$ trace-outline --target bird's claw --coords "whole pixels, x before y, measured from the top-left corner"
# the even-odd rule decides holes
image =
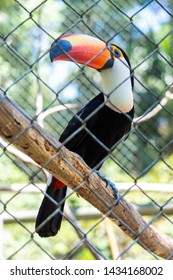
[[[118,190],[114,183],[113,183],[109,180],[106,178],[105,177],[100,171],[96,171],[96,172],[101,179],[105,181],[106,185],[107,188],[108,185],[112,188],[114,196],[116,198],[116,202],[115,206],[116,205],[119,203],[120,197]]]

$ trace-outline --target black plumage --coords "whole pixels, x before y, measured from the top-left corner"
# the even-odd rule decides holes
[[[131,123],[134,113],[134,108],[129,112],[125,114],[116,112],[105,105],[103,92],[101,93],[87,103],[71,120],[59,139],[68,149],[80,155],[89,166],[91,168],[99,169],[109,153],[110,149],[114,148],[121,138],[129,132],[131,128]],[[40,236],[46,237],[55,235],[60,228],[66,193],[66,187],[56,191],[50,183],[46,192],[48,194],[60,205],[58,206],[54,203],[46,195],[44,198],[37,217],[36,228],[57,209],[60,210],[39,229],[35,229]]]
[[[132,91],[133,85],[133,75],[128,57],[124,51],[115,45],[106,45],[103,41],[84,34],[67,34],[55,40],[50,50],[50,58],[52,62],[58,60],[75,61],[81,64],[94,68],[100,72],[103,80],[107,77],[106,83],[108,91],[104,92],[107,96],[101,93],[86,104],[71,120],[59,139],[62,144],[72,151],[80,155],[90,168],[97,170],[101,167],[104,161],[112,150],[115,148],[124,135],[128,134],[131,128],[131,123],[134,115]],[[60,228],[64,206],[67,187],[53,177],[47,189],[46,194],[40,207],[36,222],[36,232],[43,237],[54,236]],[[130,112],[126,113],[121,113],[108,107],[105,101],[109,96],[111,89],[114,91],[112,96],[110,96],[109,102],[113,101],[115,106],[117,101],[124,102],[125,107],[127,104]],[[120,86],[123,81],[125,87],[119,87],[117,90],[118,82]],[[123,92],[120,92],[120,88],[123,88]],[[131,83],[128,82],[131,77]],[[115,189],[112,187],[115,191],[115,195],[117,194]],[[119,63],[121,59],[122,64]]]

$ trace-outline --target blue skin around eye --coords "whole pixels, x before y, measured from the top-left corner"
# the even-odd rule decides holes
[[[72,46],[70,42],[66,40],[62,40],[60,39],[56,41],[51,45],[50,56],[51,61],[53,61],[53,59],[65,53],[69,52],[72,48]]]
[[[120,52],[117,50],[115,50],[114,53],[117,58],[121,57],[120,56]]]

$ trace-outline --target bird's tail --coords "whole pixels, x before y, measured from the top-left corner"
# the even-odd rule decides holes
[[[43,200],[38,213],[36,221],[36,231],[39,235],[41,237],[47,237],[56,235],[61,225],[62,217],[65,201],[64,199],[66,195],[67,187],[65,186],[60,182],[54,178],[52,179],[47,188],[46,193]],[[62,187],[59,189],[56,188],[58,184]]]

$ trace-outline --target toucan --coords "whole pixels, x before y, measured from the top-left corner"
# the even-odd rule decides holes
[[[60,137],[59,141],[70,150],[80,155],[90,168],[95,170],[99,170],[103,163],[122,138],[126,138],[129,133],[134,114],[133,89],[134,78],[133,77],[133,72],[127,54],[121,48],[116,45],[107,43],[97,38],[83,34],[68,34],[60,37],[53,42],[50,51],[50,58],[51,62],[60,61],[71,61],[77,64],[87,66],[95,69],[100,73],[102,85],[102,92],[96,96],[83,107],[79,111],[70,121]],[[38,213],[36,221],[36,232],[42,237],[47,237],[56,235],[60,228],[62,219],[67,187],[61,182],[52,176],[48,183],[47,189]],[[115,194],[115,198],[118,198],[118,192],[115,186],[112,186]]]

